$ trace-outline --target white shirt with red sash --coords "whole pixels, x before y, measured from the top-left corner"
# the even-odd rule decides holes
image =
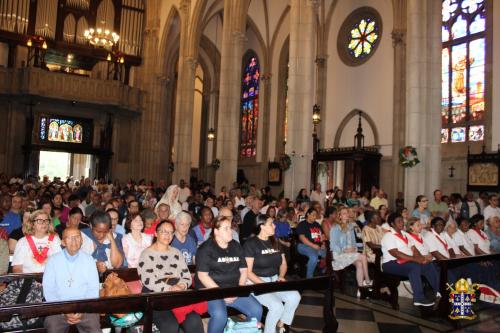
[[[487,235],[481,230],[470,229],[467,233],[470,239],[475,246],[477,244],[480,250],[488,254],[492,253],[491,252],[490,247],[490,242]]]
[[[390,261],[397,260],[397,258],[393,256],[389,253],[389,250],[396,249],[401,252],[407,255],[412,256],[413,252],[409,243],[408,237],[409,237],[407,233],[402,230],[400,234],[395,232],[394,228],[391,228],[390,232],[386,232],[383,237],[381,241],[382,255],[382,264]]]
[[[17,242],[13,256],[12,265],[22,265],[23,273],[40,273],[44,271],[46,260],[52,255],[61,251],[61,243],[57,234],[51,234],[39,239],[30,235],[23,237]]]
[[[430,253],[438,251],[436,252],[438,252],[445,257],[449,259],[450,255],[448,249],[449,249],[449,245],[445,239],[440,235],[436,233],[434,229],[431,228],[430,232],[428,232],[423,236],[424,243],[428,248]]]
[[[410,247],[416,246],[414,247],[419,251],[421,255],[426,255],[430,254],[428,246],[425,243],[422,234],[407,233],[409,241]]]

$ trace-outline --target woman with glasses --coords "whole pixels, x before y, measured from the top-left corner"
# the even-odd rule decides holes
[[[18,240],[15,248],[12,263],[14,273],[39,273],[44,271],[45,264],[49,256],[61,251],[61,243],[59,238],[55,232],[52,224],[49,215],[41,210],[36,210],[30,217],[29,223],[23,225],[23,232],[25,236]]]
[[[423,225],[426,230],[430,228],[430,221],[431,213],[428,209],[429,201],[426,196],[422,195],[418,195],[416,199],[416,202],[414,210],[412,212],[411,216],[420,219],[420,223]],[[425,234],[425,229],[424,232]]]
[[[155,241],[151,246],[144,250],[140,256],[137,269],[143,286],[142,292],[165,292],[184,291],[191,285],[192,279],[184,257],[180,251],[170,245],[172,241],[174,233],[173,225],[167,221],[161,221],[156,227],[155,235],[156,237]],[[195,333],[203,333],[203,325],[199,313],[203,313],[206,309],[199,305],[193,305],[178,309],[159,311],[153,311],[153,321],[159,329],[161,333],[178,333],[180,324],[184,332]]]

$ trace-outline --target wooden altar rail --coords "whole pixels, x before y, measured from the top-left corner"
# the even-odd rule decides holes
[[[178,307],[198,302],[237,296],[247,296],[251,293],[259,294],[273,292],[291,290],[326,290],[323,307],[323,315],[325,323],[323,332],[333,333],[337,331],[338,325],[334,313],[333,278],[330,274],[326,276],[292,281],[267,283],[228,288],[216,288],[165,293],[147,293],[118,297],[110,297],[95,299],[59,302],[50,302],[34,304],[18,304],[0,308],[0,321],[10,320],[11,316],[18,315],[23,318],[40,317],[65,313],[123,313],[140,311],[144,313],[143,321],[144,327],[144,333],[152,333],[152,316],[154,310],[168,310]],[[20,277],[20,274],[9,274],[10,280],[15,276]]]

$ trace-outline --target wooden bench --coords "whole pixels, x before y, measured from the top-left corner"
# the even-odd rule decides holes
[[[326,290],[323,309],[325,324],[323,332],[336,332],[338,325],[333,312],[334,302],[332,276],[325,276],[310,279],[273,283],[267,283],[229,288],[217,288],[197,290],[189,290],[180,292],[139,294],[120,297],[110,297],[84,300],[60,302],[52,302],[33,304],[18,304],[0,308],[0,321],[5,321],[10,319],[12,315],[19,315],[23,318],[40,317],[64,313],[123,313],[140,311],[144,313],[143,321],[144,333],[152,333],[152,315],[154,310],[166,310],[203,301],[240,296],[247,296],[251,293],[257,294],[289,290]],[[42,329],[34,329],[26,332],[37,333],[46,332]],[[133,277],[133,269],[123,273]],[[21,277],[21,273],[16,276]]]

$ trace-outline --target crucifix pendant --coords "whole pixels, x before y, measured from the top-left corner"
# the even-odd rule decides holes
[[[68,287],[72,288],[71,287],[71,286],[74,281],[71,276],[70,279],[68,281]]]

